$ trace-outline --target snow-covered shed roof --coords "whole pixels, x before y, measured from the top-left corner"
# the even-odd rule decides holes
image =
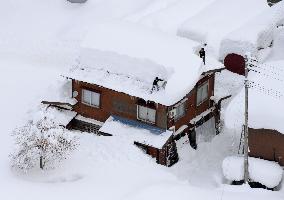
[[[110,134],[114,136],[126,136],[133,139],[133,142],[137,142],[154,147],[161,149],[163,146],[169,139],[172,136],[173,132],[168,130],[158,128],[154,126],[148,125],[137,121],[131,120],[116,116],[110,116],[106,121],[99,131],[101,132]]]
[[[44,106],[43,109],[36,113],[32,118],[36,121],[40,119],[43,119],[43,117],[47,117],[53,121],[57,125],[66,127],[71,121],[73,119],[74,119],[77,114],[77,112],[69,110],[63,109],[58,108],[53,106]]]
[[[87,35],[83,43],[80,58],[80,63],[70,70],[65,76],[78,80],[102,86],[113,90],[156,102],[165,105],[173,105],[184,97],[194,86],[199,79],[202,73],[214,69],[223,68],[223,65],[208,55],[205,67],[201,59],[193,52],[198,43],[182,38],[176,36],[172,36],[161,32],[143,27],[132,23],[122,22],[109,22],[96,25],[94,30]],[[167,83],[165,89],[151,93],[152,83],[156,76],[168,82]]]
[[[257,158],[250,157],[249,160],[249,176],[252,181],[258,182],[264,185],[269,188],[273,188],[279,185],[281,181],[283,173],[282,167],[277,163],[273,161],[269,161]],[[244,158],[241,156],[229,156],[224,159],[222,166],[224,176],[229,180],[234,181],[240,181],[244,179]]]
[[[252,86],[249,90],[249,116],[249,127],[257,129],[262,128],[276,130],[284,134],[284,125],[283,121],[284,117],[284,73],[284,59],[283,60],[270,62],[260,65],[256,68],[252,68],[258,72],[250,71],[249,74],[249,79],[251,83],[252,81]],[[228,106],[225,112],[225,123],[227,127],[232,128],[236,128],[236,126],[239,126],[244,123],[244,88],[231,102]]]
[[[223,40],[220,47],[220,58],[224,59],[226,55],[230,53],[236,53],[244,56],[248,52],[255,56],[257,55],[259,49],[265,48],[269,47],[274,38],[274,33],[276,29],[277,25],[279,25],[283,22],[284,18],[284,1],[278,3],[271,7],[264,9],[261,13],[247,21],[246,23],[226,35]]]
[[[236,29],[242,25],[247,22],[247,20],[259,14],[264,9],[269,7],[266,0],[219,0],[213,2],[207,6],[197,14],[192,17],[188,19],[182,24],[178,30],[178,35],[197,41],[204,43],[207,43],[217,57],[219,53],[220,44],[222,40],[227,34]]]

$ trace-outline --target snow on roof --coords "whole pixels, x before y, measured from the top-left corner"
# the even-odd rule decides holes
[[[239,27],[243,24],[250,18],[257,15],[264,9],[269,7],[266,0],[219,0],[215,1],[207,6],[196,15],[186,20],[180,27],[178,31],[178,35],[203,43],[207,43],[209,47],[211,47],[213,52],[217,56],[219,52],[220,44],[223,38],[229,33]],[[223,14],[218,14],[219,11]]]
[[[163,146],[168,140],[172,135],[173,132],[169,131],[170,130],[165,130],[149,125],[137,121],[131,120],[116,116],[110,116],[106,121],[99,131],[102,132],[110,134],[114,136],[126,136],[133,139],[133,141],[137,142],[151,146],[161,149]]]
[[[265,63],[256,68],[253,69],[258,72],[249,71],[249,79],[252,83],[253,87],[249,88],[249,127],[254,128],[262,128],[276,130],[284,134],[284,125],[283,121],[284,117],[284,78],[284,60]],[[232,128],[236,128],[236,126],[239,126],[244,123],[244,88],[231,102],[228,106],[225,113],[225,123],[227,127]]]
[[[283,21],[284,17],[284,2],[280,2],[273,6],[263,10],[261,13],[247,21],[247,22],[227,35],[224,39],[221,44],[220,51],[220,58],[224,58],[227,54],[232,53],[236,53],[240,55],[245,55],[246,52],[250,52],[253,55],[257,56],[258,49],[262,48],[266,48],[270,45],[274,38],[274,33],[276,29],[277,25],[278,25]]]
[[[198,44],[192,41],[163,33],[134,24],[125,22],[104,23],[97,24],[95,30],[89,33],[82,45],[80,63],[69,71],[65,76],[78,80],[102,86],[119,92],[123,92],[127,94],[166,105],[173,105],[184,97],[194,86],[203,72],[219,68],[223,68],[223,65],[208,55],[205,67],[201,60],[193,51]],[[165,89],[151,93],[152,83],[156,76],[168,82],[167,83]]]
[[[283,172],[283,170],[279,164],[275,162],[271,161],[264,160],[262,159],[249,157],[249,176],[252,181],[258,182],[264,185],[269,188],[273,188],[279,185],[281,181]],[[244,158],[241,156],[231,156],[226,158],[225,158],[222,165],[223,171],[224,176],[229,180],[234,181],[240,181],[244,179],[243,177],[244,167],[243,169],[244,163]]]
[[[57,91],[53,93],[50,92],[45,95],[43,99],[48,102],[54,102],[65,103],[69,104],[74,105],[78,102],[77,101],[75,98],[72,98],[72,81],[65,78],[63,78],[54,82],[48,86],[47,90],[52,91]],[[63,104],[62,107],[64,107]]]
[[[43,110],[40,110],[40,112],[37,112],[33,117],[34,120],[38,120],[44,118],[42,117],[47,117],[52,120],[55,124],[66,127],[69,123],[77,114],[77,112],[63,109],[58,108],[51,106],[47,106],[49,107],[44,106]]]
[[[266,61],[280,60],[284,60],[284,42],[284,26],[279,28],[278,28],[275,34],[273,45],[270,52],[269,57]]]
[[[199,1],[193,0],[172,0],[169,2],[162,0],[152,4],[148,7],[140,12],[134,14],[127,17],[127,20],[141,24],[145,25],[145,26],[157,29],[167,33],[176,34],[178,29],[183,22],[190,17],[194,16],[196,14],[206,6],[216,0],[197,0]],[[156,8],[159,7],[159,9]]]
[[[99,121],[91,118],[88,118],[78,114],[78,115],[74,118],[80,121],[86,122],[87,123],[94,124],[99,126],[103,126],[104,122]]]

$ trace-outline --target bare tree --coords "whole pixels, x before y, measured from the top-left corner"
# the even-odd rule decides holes
[[[69,131],[55,123],[53,120],[45,116],[38,121],[30,121],[23,126],[14,130],[12,134],[15,140],[15,145],[16,149],[11,155],[12,167],[18,169],[22,170],[26,172],[34,168],[38,167],[43,170],[55,167],[58,163],[67,158],[70,153],[78,147],[78,141],[76,137],[72,135]]]

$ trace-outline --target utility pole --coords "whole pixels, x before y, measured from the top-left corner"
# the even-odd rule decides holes
[[[245,116],[244,133],[244,183],[247,184],[249,179],[249,175],[248,166],[249,165],[248,160],[248,91],[249,87],[248,72],[249,63],[250,55],[248,54],[246,54],[245,59]]]

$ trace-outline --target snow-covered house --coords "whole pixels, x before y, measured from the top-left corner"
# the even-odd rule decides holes
[[[178,134],[188,134],[193,145],[196,141],[195,128],[200,126],[205,122],[210,121],[215,130],[215,119],[219,117],[219,108],[211,98],[214,94],[214,80],[215,72],[221,70],[224,66],[208,55],[205,66],[199,57],[193,53],[195,48],[199,44],[189,40],[166,34],[130,23],[124,22],[109,22],[95,25],[95,31],[91,31],[83,41],[80,56],[76,65],[63,75],[72,80],[73,97],[79,102],[73,108],[78,114],[71,122],[74,128],[106,135],[128,135],[133,138],[134,143],[143,149],[147,153],[156,158],[158,163],[168,166],[176,162],[177,158],[175,151],[174,137]],[[215,131],[210,134],[215,135]]]
[[[240,74],[244,74],[245,63],[244,56],[248,51],[251,55],[257,58],[261,61],[265,60],[266,56],[268,55],[274,40],[275,34],[279,26],[283,25],[284,19],[284,1],[278,3],[271,7],[269,7],[264,10],[258,15],[248,20],[247,22],[224,37],[221,43],[220,50],[220,59],[224,60],[224,64],[228,70]]]
[[[249,89],[249,108],[248,112],[249,120],[249,156],[278,162],[280,165],[284,166],[284,125],[283,121],[284,117],[284,99],[283,80],[284,74],[283,72],[284,60],[277,60],[279,61],[268,62],[259,66],[254,68],[249,74],[249,79],[251,83],[251,87]],[[225,115],[225,124],[230,128],[236,129],[238,125],[242,124],[244,121],[244,90],[232,100],[227,109]]]

